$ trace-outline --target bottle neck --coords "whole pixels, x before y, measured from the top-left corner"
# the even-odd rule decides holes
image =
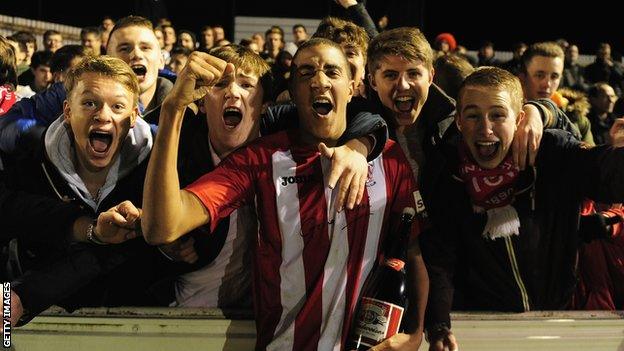
[[[399,230],[395,232],[396,234],[390,237],[391,242],[389,246],[385,256],[387,261],[393,259],[399,260],[404,263],[406,260],[410,234],[413,220],[413,216],[405,214],[402,214],[400,224],[398,229]]]

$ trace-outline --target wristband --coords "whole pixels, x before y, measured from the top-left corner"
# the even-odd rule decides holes
[[[97,236],[97,234],[95,230],[97,224],[97,220],[94,220],[94,221],[90,223],[87,229],[87,232],[86,237],[88,242],[99,245],[108,245],[108,243],[101,241]]]

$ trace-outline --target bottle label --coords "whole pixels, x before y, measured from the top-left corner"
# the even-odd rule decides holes
[[[385,260],[385,265],[397,271],[400,271],[404,268],[405,262],[399,259],[394,258],[390,258]]]
[[[375,346],[387,338],[397,333],[399,329],[404,309],[400,306],[364,296],[361,300],[361,306],[354,322],[355,323],[354,334],[359,337],[359,344],[369,347]]]

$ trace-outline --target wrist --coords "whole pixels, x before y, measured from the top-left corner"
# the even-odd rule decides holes
[[[101,240],[98,236],[96,231],[97,223],[97,219],[93,221],[92,221],[87,228],[86,234],[86,238],[88,242],[99,245],[107,245],[109,244]]]
[[[434,341],[442,338],[451,333],[449,324],[445,322],[441,322],[433,325],[427,328],[425,334],[426,339],[430,344]]]

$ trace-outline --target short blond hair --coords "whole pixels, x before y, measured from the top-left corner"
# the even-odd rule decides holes
[[[370,74],[374,74],[377,69],[381,66],[381,62],[385,56],[392,55],[399,56],[410,61],[421,61],[430,71],[433,67],[433,51],[429,43],[423,34],[418,28],[412,27],[402,27],[382,32],[378,35],[370,42],[367,55],[368,59],[368,70]]]
[[[214,48],[209,51],[210,54],[234,65],[236,68],[241,70],[246,73],[250,73],[257,76],[261,85],[262,85],[264,94],[264,100],[267,101],[272,97],[272,81],[271,68],[265,60],[252,50],[246,47],[234,44]]]
[[[523,103],[523,92],[520,81],[517,77],[506,70],[500,68],[488,66],[484,66],[477,69],[465,79],[459,89],[457,100],[458,111],[461,111],[462,105],[462,92],[468,87],[481,87],[501,90],[506,91],[510,94],[511,100],[512,108],[516,113],[520,111]]]
[[[65,78],[64,84],[67,94],[67,98],[70,99],[72,90],[73,90],[82,76],[87,73],[94,73],[111,78],[121,84],[130,92],[134,95],[133,100],[135,108],[138,104],[138,100],[140,92],[138,80],[135,74],[127,63],[118,58],[107,56],[101,56],[97,57],[87,56],[75,66],[69,70]]]
[[[366,60],[367,51],[368,47],[369,37],[365,30],[361,27],[352,22],[335,17],[327,17],[322,20],[313,36],[314,37],[326,38],[340,44],[344,43],[353,45],[359,49]]]

